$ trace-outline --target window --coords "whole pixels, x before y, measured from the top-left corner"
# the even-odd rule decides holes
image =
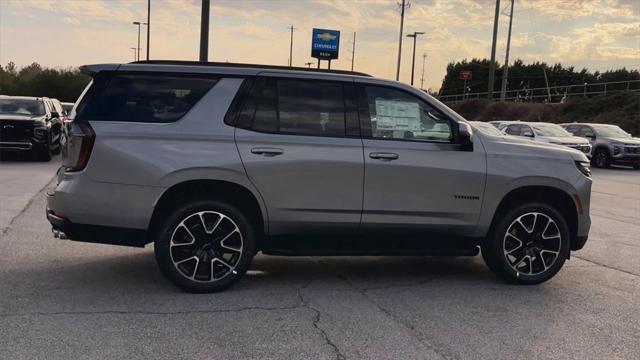
[[[237,123],[238,127],[254,130],[254,131],[317,136],[345,136],[345,108],[344,91],[342,83],[332,82],[263,78],[257,78],[242,107]]]
[[[522,125],[521,128],[521,136],[528,136],[533,137],[534,135],[534,133],[530,126],[526,125]]]
[[[570,133],[574,135],[578,135],[579,133],[579,126],[575,125],[570,125],[565,127],[565,129]]]
[[[321,136],[345,136],[345,113],[343,87],[341,83],[297,80],[278,80],[279,131],[283,133],[303,134]]]
[[[510,125],[506,127],[505,132],[506,134],[510,135],[514,135],[519,136],[520,134],[520,130],[521,126],[519,125]]]
[[[375,138],[438,142],[452,143],[453,134],[450,120],[430,105],[414,96],[402,91],[384,87],[372,86],[365,86],[370,124],[365,124],[366,130],[363,135]]]
[[[81,119],[90,120],[160,123],[176,121],[186,114],[215,83],[216,79],[192,75],[185,75],[169,74],[165,75],[153,74],[110,73],[102,76],[94,84],[95,88],[88,100],[78,112]]]

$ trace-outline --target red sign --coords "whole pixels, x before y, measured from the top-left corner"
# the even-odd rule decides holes
[[[459,72],[459,79],[464,80],[471,80],[472,78],[472,71],[470,70],[463,70]]]

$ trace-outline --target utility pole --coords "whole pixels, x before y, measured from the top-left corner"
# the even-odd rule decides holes
[[[133,22],[134,25],[137,25],[138,29],[137,44],[137,54],[136,61],[139,61],[140,55],[140,39],[141,23],[137,21]]]
[[[492,100],[493,98],[494,85],[495,67],[495,58],[497,37],[498,25],[500,9],[500,0],[496,0],[495,15],[494,19],[493,36],[491,55],[491,60],[489,73],[488,86],[488,99]]]
[[[544,74],[546,89],[547,87],[548,102],[551,102],[551,94],[550,90],[547,76],[546,71],[546,64],[544,68],[543,66],[543,74]]]
[[[146,58],[147,62],[149,60],[150,48],[150,12],[151,8],[150,3],[151,5],[151,0],[148,0],[148,4],[147,23],[147,38],[146,45],[147,43],[146,52]]]
[[[292,58],[293,40],[293,33],[295,28],[294,28],[292,24],[291,26],[287,28],[290,29],[290,46],[289,63],[289,67],[292,67]]]
[[[422,68],[421,81],[421,85],[420,87],[423,91],[424,89],[424,79],[425,69],[425,65],[427,54],[425,53],[424,52],[422,56],[423,58]]]
[[[208,62],[208,51],[209,29],[210,3],[210,0],[202,0],[201,21],[200,44],[200,52],[199,61],[204,62]]]
[[[397,5],[401,7],[401,12],[400,29],[399,36],[398,53],[397,62],[396,81],[398,81],[400,72],[401,56],[402,47],[403,29],[404,19],[405,9],[409,9],[410,5],[406,0],[402,0],[402,3]]]
[[[409,37],[413,38],[413,52],[412,59],[411,78],[411,83],[410,83],[413,87],[414,79],[415,59],[416,41],[418,36],[424,34],[424,32],[415,32],[406,36]]]
[[[503,75],[502,79],[500,101],[504,102],[506,98],[506,92],[508,80],[509,58],[511,36],[513,15],[514,7],[514,1],[516,0],[511,0],[511,4],[509,24],[507,41],[505,57],[505,61]]]
[[[354,64],[356,44],[356,32],[354,32],[353,36],[352,51],[351,68],[351,72],[355,71],[354,70]]]

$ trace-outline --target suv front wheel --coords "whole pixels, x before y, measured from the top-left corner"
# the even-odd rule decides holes
[[[231,205],[213,200],[202,200],[192,202],[179,208],[169,215],[161,229],[154,245],[156,260],[163,273],[176,285],[185,290],[192,292],[215,292],[223,290],[235,283],[244,275],[255,253],[255,236],[251,224],[241,212]]]
[[[553,277],[563,265],[569,253],[569,233],[567,224],[563,216],[551,206],[544,204],[524,204],[509,211],[499,221],[493,232],[486,240],[482,248],[482,255],[489,268],[498,275],[509,282],[528,285],[541,283]]]

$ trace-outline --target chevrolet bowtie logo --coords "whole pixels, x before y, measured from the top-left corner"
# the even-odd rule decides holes
[[[326,33],[317,34],[316,37],[324,41],[328,41],[333,40],[338,36],[334,35],[333,35],[329,33],[324,32]]]

